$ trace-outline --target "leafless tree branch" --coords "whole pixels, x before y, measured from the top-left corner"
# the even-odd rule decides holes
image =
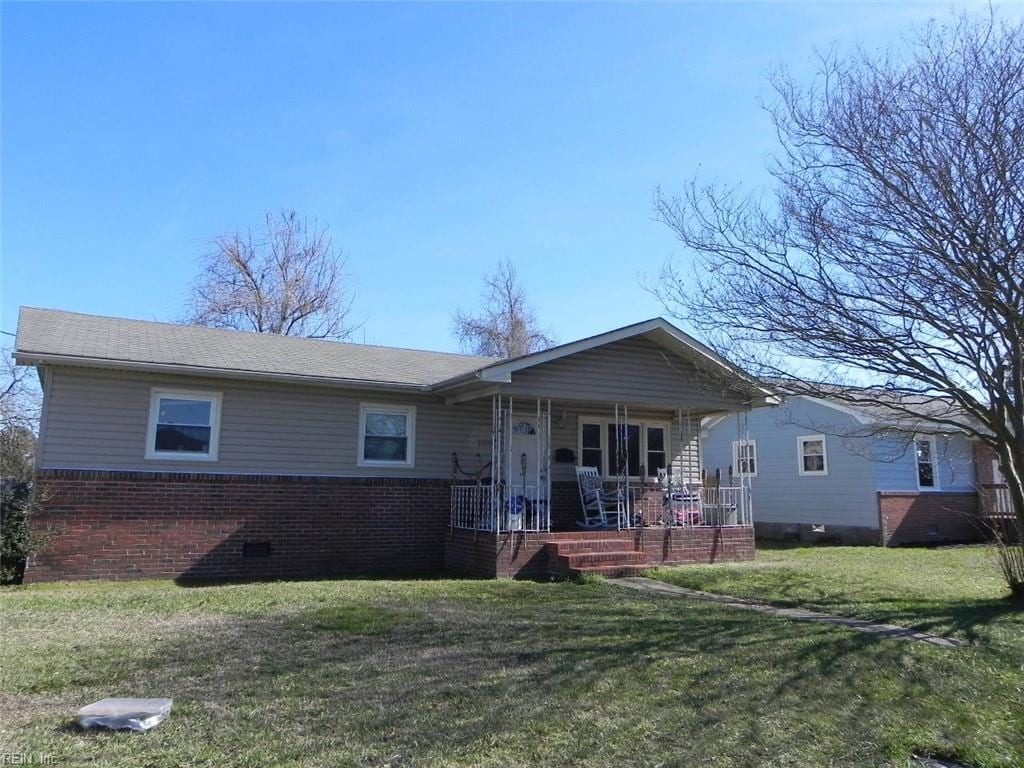
[[[351,319],[352,296],[346,288],[345,258],[335,249],[328,229],[302,219],[293,211],[286,210],[277,215],[266,213],[264,230],[256,237],[252,232],[223,234],[213,239],[211,251],[201,258],[201,273],[193,285],[186,322],[204,326],[250,330],[262,333],[330,339],[348,339],[358,327]]]

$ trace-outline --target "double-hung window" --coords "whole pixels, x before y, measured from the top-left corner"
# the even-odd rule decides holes
[[[733,466],[737,474],[750,477],[757,477],[757,465],[756,444],[756,440],[741,440],[739,441],[733,441]]]
[[[828,474],[828,465],[825,435],[809,435],[798,437],[798,466],[799,474],[805,476],[822,476]]]
[[[668,455],[668,427],[665,423],[635,421],[615,423],[609,420],[582,417],[579,426],[579,466],[595,467],[602,476],[611,478],[623,474],[639,479],[656,477],[659,470],[667,467]]]
[[[934,437],[926,436],[915,438],[915,452],[917,472],[918,488],[923,490],[928,489],[934,489],[938,487],[938,480]]]
[[[415,436],[415,407],[363,404],[360,408],[358,457],[357,463],[361,466],[414,466]]]
[[[206,392],[154,388],[151,392],[150,410],[145,458],[152,459],[216,461],[218,452],[221,393]]]

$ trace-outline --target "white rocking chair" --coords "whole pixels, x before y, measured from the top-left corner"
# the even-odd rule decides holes
[[[589,529],[617,527],[623,513],[623,495],[617,491],[605,491],[597,468],[576,466],[576,471],[583,516],[577,523],[580,528]]]

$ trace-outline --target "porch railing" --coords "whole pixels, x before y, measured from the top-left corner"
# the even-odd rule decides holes
[[[550,513],[549,502],[544,498],[547,486],[522,485],[507,489],[494,489],[488,485],[454,485],[451,490],[451,524],[453,528],[495,532],[517,531],[530,532],[542,532],[550,530]]]
[[[694,485],[675,488],[666,494],[660,523],[664,525],[694,527],[749,527],[753,525],[752,504],[752,494],[749,486],[730,486],[708,487]]]

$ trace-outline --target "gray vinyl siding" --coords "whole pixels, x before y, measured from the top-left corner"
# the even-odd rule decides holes
[[[342,391],[338,389],[69,368],[52,368],[47,396],[47,420],[41,442],[41,467],[223,473],[422,477],[444,478],[451,475],[451,455],[490,454],[490,402],[445,406],[441,399],[417,394]],[[218,461],[145,460],[146,437],[152,386],[221,392],[222,404]],[[416,406],[415,467],[357,467],[359,407],[362,402]]]
[[[692,363],[645,338],[633,338],[575,354],[514,373],[511,384],[503,386],[501,390],[514,395],[529,395],[580,401],[614,402],[674,409],[682,406],[705,411],[724,410],[741,405],[745,398],[728,390],[728,378],[699,372]]]
[[[864,439],[843,438],[838,435],[855,427],[852,417],[829,407],[800,398],[794,398],[782,406],[755,409],[747,416],[750,439],[757,441],[757,476],[750,479],[755,521],[770,522],[878,527],[878,511],[875,483],[876,462],[871,459],[871,444]],[[711,473],[720,468],[724,479],[733,462],[732,443],[738,439],[737,416],[730,416],[709,429],[702,446],[704,466]],[[799,475],[798,436],[825,433],[828,473],[824,476]]]
[[[372,391],[360,392],[331,388],[61,367],[49,367],[40,445],[40,467],[50,469],[91,469],[254,474],[421,477],[448,478],[452,475],[451,456],[456,452],[463,470],[474,471],[491,459],[491,402],[489,398],[448,406],[437,396]],[[146,460],[145,455],[151,391],[153,387],[220,392],[222,397],[218,461]],[[356,465],[360,402],[416,406],[415,467],[363,467]],[[629,417],[673,423],[668,449],[676,472],[684,470],[694,480],[699,474],[696,419],[680,433],[679,422],[670,410],[632,410]],[[568,448],[578,453],[578,425],[581,412],[601,418],[613,418],[613,406],[580,408],[567,402],[553,404],[552,449]],[[552,463],[552,480],[575,480],[574,465]],[[517,415],[528,418],[536,415],[535,400],[516,408]]]
[[[916,452],[911,442],[912,436],[908,435],[903,439],[893,438],[877,439],[876,450],[879,459],[875,468],[876,489],[884,491],[918,491]],[[961,435],[951,436],[935,435],[935,442],[939,484],[935,491],[975,491],[975,473],[973,455],[973,442]]]

